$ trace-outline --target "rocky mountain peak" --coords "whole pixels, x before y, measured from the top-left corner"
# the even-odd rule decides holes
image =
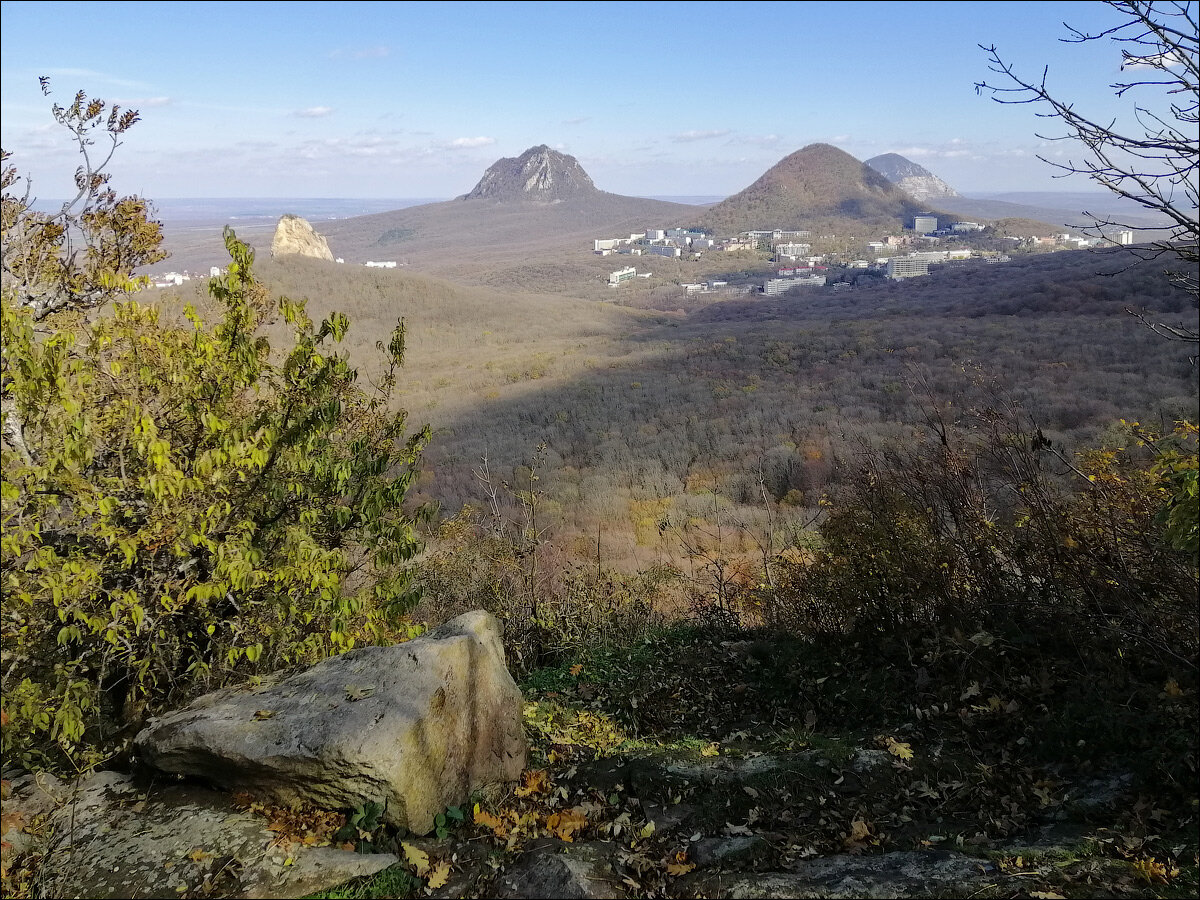
[[[501,159],[492,164],[475,187],[464,199],[559,201],[598,193],[593,182],[574,157],[557,151],[543,144],[528,149],[519,157]]]
[[[309,222],[300,216],[285,214],[279,219],[271,246],[272,257],[287,255],[301,255],[333,262],[333,256],[325,238],[314,229]]]
[[[925,168],[898,154],[888,153],[871,158],[866,164],[913,197],[919,201],[960,196],[952,187]]]

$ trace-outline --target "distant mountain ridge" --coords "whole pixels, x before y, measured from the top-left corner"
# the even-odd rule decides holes
[[[881,174],[891,182],[917,200],[922,201],[956,197],[960,196],[954,188],[925,168],[898,154],[888,153],[868,159],[865,164]]]
[[[590,177],[574,157],[555,150],[543,144],[530,148],[518,157],[499,159],[488,168],[473,190],[459,199],[470,200],[519,201],[535,200],[555,202],[600,194]]]
[[[764,228],[847,228],[861,224],[870,227],[897,227],[909,218],[927,209],[877,171],[849,154],[831,145],[819,143],[807,146],[784,158],[748,187],[715,206],[703,216],[702,224],[721,233]]]

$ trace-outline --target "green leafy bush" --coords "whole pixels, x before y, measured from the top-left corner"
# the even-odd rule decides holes
[[[31,765],[89,765],[120,746],[146,716],[215,686],[347,650],[359,642],[408,636],[403,615],[417,600],[409,565],[420,548],[415,514],[404,505],[429,431],[406,435],[406,416],[389,405],[404,351],[403,321],[390,336],[382,378],[369,393],[358,386],[356,371],[336,349],[350,323],[338,313],[314,324],[301,303],[271,299],[252,274],[253,252],[227,228],[224,239],[232,262],[208,287],[222,314],[211,327],[189,305],[179,322],[168,322],[157,308],[121,297],[135,285],[131,265],[152,255],[158,239],[141,206],[129,220],[112,217],[108,234],[152,241],[99,276],[46,264],[6,269],[2,303],[4,456],[0,489],[4,750]],[[40,229],[50,248],[63,235],[7,191],[16,175],[5,171],[5,253]],[[83,173],[84,221],[106,207],[95,176]],[[289,325],[291,340],[275,351],[260,331],[276,313]],[[94,102],[67,121],[104,122]],[[103,298],[111,304],[90,323],[77,315]]]

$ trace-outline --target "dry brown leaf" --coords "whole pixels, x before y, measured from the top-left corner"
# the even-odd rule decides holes
[[[544,770],[527,770],[522,773],[522,785],[514,790],[515,795],[519,797],[528,797],[536,793],[548,793],[551,787],[548,773]]]
[[[580,831],[588,825],[588,818],[576,808],[571,808],[553,814],[546,819],[546,827],[556,836],[565,842],[572,842],[575,832]]]
[[[275,714],[273,710],[260,709],[255,712],[254,717],[257,720],[264,720],[272,718]]]
[[[572,676],[578,676],[582,672],[584,667],[582,663],[578,663],[572,666],[571,666],[569,671]]]
[[[491,829],[497,837],[505,837],[508,832],[508,828],[505,822],[500,818],[481,809],[478,803],[474,807],[474,815],[473,817],[475,824]]]

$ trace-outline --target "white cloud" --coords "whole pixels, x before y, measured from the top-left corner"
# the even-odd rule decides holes
[[[294,113],[297,117],[312,118],[317,118],[326,117],[334,113],[334,108],[326,106],[314,106],[299,110]]]
[[[692,130],[669,136],[673,142],[690,142],[703,140],[726,136],[731,133],[731,129],[721,129],[717,130]]]
[[[1166,53],[1140,57],[1133,56],[1127,57],[1121,68],[1122,70],[1131,69],[1142,69],[1147,68],[1160,70],[1177,66],[1183,65],[1183,61],[1173,50]]]
[[[563,120],[561,124],[572,126],[582,124],[588,122],[593,117],[589,116],[581,116]]]
[[[476,137],[462,137],[454,139],[446,143],[445,147],[449,149],[470,149],[480,147],[489,146],[496,143],[496,139],[491,137],[480,136]]]

